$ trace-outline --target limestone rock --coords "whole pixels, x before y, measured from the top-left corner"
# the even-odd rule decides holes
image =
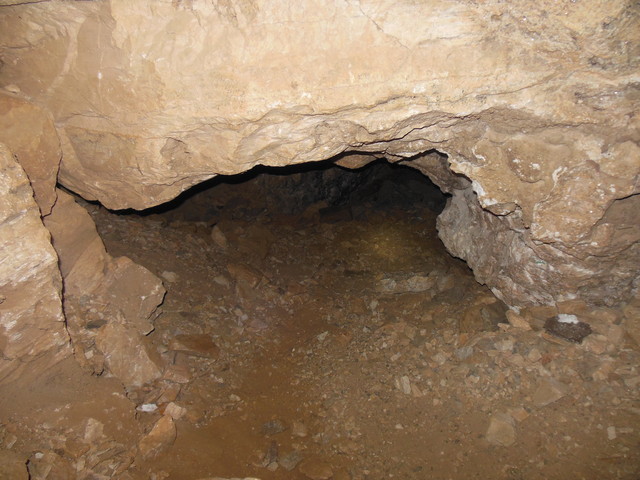
[[[539,407],[543,407],[556,401],[568,394],[570,390],[570,387],[552,378],[550,378],[541,380],[537,389],[534,393],[532,399],[535,406]]]
[[[254,268],[245,264],[229,263],[227,266],[227,270],[234,280],[240,285],[244,285],[250,288],[254,288],[261,282],[264,277],[261,272],[258,271]]]
[[[514,444],[516,439],[516,433],[513,424],[513,420],[508,414],[498,413],[491,417],[490,423],[486,435],[486,439],[490,444],[495,445],[508,447]]]
[[[48,353],[49,357],[41,367],[45,368],[71,354],[69,338],[65,328],[62,310],[61,293],[62,284],[58,267],[58,258],[50,242],[50,237],[40,218],[40,212],[33,198],[33,192],[26,175],[11,153],[4,145],[0,144],[0,347],[2,354],[0,361],[0,382],[18,377],[31,362]]]
[[[512,310],[507,310],[505,314],[511,326],[525,330],[531,330],[531,327],[527,320]]]
[[[51,213],[45,219],[45,224],[52,234],[53,244],[59,256],[65,291],[64,307],[68,328],[73,340],[76,357],[81,363],[99,374],[103,368],[103,359],[107,352],[96,350],[96,335],[101,327],[111,322],[120,322],[126,330],[134,332],[131,339],[139,339],[153,330],[153,320],[157,313],[157,307],[162,302],[165,291],[159,279],[146,269],[125,257],[114,259],[106,251],[104,245],[88,212],[74,201],[70,195],[59,190],[57,194],[58,200]],[[110,363],[114,365],[120,362],[111,357]],[[112,356],[116,347],[107,347]],[[106,345],[104,338],[100,345]]]
[[[219,356],[219,348],[212,340],[211,336],[204,334],[179,334],[172,339],[169,345],[170,350],[183,353],[188,355],[201,357],[216,358]]]
[[[178,420],[184,416],[187,412],[187,409],[178,405],[173,402],[171,402],[166,405],[165,409],[164,414],[170,416],[174,420]]]
[[[49,214],[56,199],[55,188],[62,152],[51,114],[39,107],[18,98],[4,94],[0,94],[0,142],[6,144],[27,174],[34,192],[34,196],[43,216]]]
[[[37,452],[32,455],[27,464],[29,472],[29,479],[36,480],[48,480],[68,478],[73,478],[76,472],[73,466],[69,460],[50,450],[45,452]]]
[[[217,245],[225,251],[228,247],[228,241],[225,235],[217,224],[212,229],[210,234],[212,239],[215,243]]]
[[[634,218],[640,204],[640,162],[637,71],[639,66],[640,22],[635,4],[627,0],[600,2],[427,2],[379,0],[344,2],[325,9],[312,0],[260,2],[228,1],[225,8],[204,0],[182,2],[107,0],[99,2],[34,2],[4,7],[0,25],[3,65],[0,87],[22,92],[51,111],[57,125],[64,155],[60,172],[61,183],[88,199],[97,199],[110,208],[145,208],[168,201],[189,187],[216,175],[241,173],[258,164],[278,166],[333,158],[350,167],[377,157],[412,163],[453,196],[439,223],[440,235],[452,254],[468,261],[479,279],[509,305],[542,305],[576,297],[612,305],[628,298],[638,285],[637,266],[640,261],[640,228]]]
[[[128,328],[116,322],[111,322],[100,329],[95,339],[96,345],[105,356],[105,362],[110,372],[121,380],[126,387],[139,387],[155,380],[162,375],[161,362],[147,344],[145,337],[132,328]]]
[[[156,423],[152,429],[139,443],[139,451],[143,458],[148,459],[155,457],[171,446],[175,441],[177,433],[174,421],[169,415],[163,415]]]

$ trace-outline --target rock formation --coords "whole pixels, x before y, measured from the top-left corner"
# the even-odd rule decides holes
[[[91,2],[24,2],[4,0],[0,18],[0,87],[25,96],[52,112],[62,144],[61,184],[85,197],[113,208],[145,208],[168,201],[187,188],[213,176],[243,172],[258,164],[281,165],[326,160],[345,153],[357,164],[379,156],[418,167],[453,196],[439,223],[440,235],[451,253],[468,261],[477,277],[510,305],[547,304],[578,297],[592,302],[614,304],[630,297],[638,284],[637,266],[640,262],[640,231],[638,224],[640,159],[638,110],[640,95],[640,9],[635,1],[579,2],[547,0],[506,2],[361,0],[324,5],[308,0],[296,2],[175,0],[171,2],[111,0]]]
[[[50,234],[42,223],[38,207],[33,198],[33,191],[23,170],[5,145],[0,144],[0,255],[0,347],[2,354],[0,360],[0,382],[13,380],[37,362],[40,369],[44,369],[70,354],[69,339],[65,328],[61,297],[62,283],[57,264],[57,256],[50,242]]]
[[[94,372],[110,371],[127,385],[140,385],[156,378],[162,373],[157,361],[147,359],[144,336],[154,329],[152,322],[164,295],[162,284],[152,273],[125,257],[114,259],[106,251],[89,214],[66,193],[55,188],[59,162],[62,155],[52,118],[44,110],[16,97],[0,94],[0,193],[0,324],[0,382],[13,380],[33,365],[37,360],[41,371],[71,354],[71,340],[76,358]],[[139,360],[134,369],[130,367],[132,356]],[[123,350],[120,346],[124,338],[129,348]],[[111,354],[114,350],[120,352],[116,360]],[[119,335],[109,335],[117,329]],[[96,335],[100,340],[96,349]],[[124,362],[127,368],[118,368]]]
[[[60,258],[60,268],[64,283],[64,310],[69,331],[77,360],[93,373],[102,373],[105,369],[115,375],[127,386],[139,386],[157,379],[162,373],[159,359],[155,359],[147,346],[145,336],[155,329],[152,322],[157,314],[157,306],[162,302],[165,292],[160,280],[145,268],[136,264],[126,257],[114,258],[108,254],[91,218],[85,209],[75,203],[70,195],[62,191],[57,191],[58,200],[51,214],[45,218],[45,225],[50,230],[55,248]]]

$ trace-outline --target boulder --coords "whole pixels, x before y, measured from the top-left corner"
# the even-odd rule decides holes
[[[50,242],[50,236],[40,217],[40,211],[33,197],[33,191],[25,173],[11,151],[4,145],[0,143],[0,349],[2,353],[0,360],[0,382],[12,380],[23,374],[25,370],[33,369],[34,361],[39,360],[39,369],[45,369],[71,354],[68,335],[65,327],[61,299],[62,282],[58,266],[58,257]]]

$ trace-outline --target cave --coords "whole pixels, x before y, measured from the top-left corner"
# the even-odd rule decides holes
[[[0,479],[265,480],[470,479],[637,479],[640,474],[640,217],[640,82],[640,10],[633,0],[602,2],[347,1],[324,6],[312,1],[0,0]]]

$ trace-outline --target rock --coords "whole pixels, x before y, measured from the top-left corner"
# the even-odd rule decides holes
[[[286,430],[286,426],[284,424],[281,420],[275,419],[277,420],[271,420],[263,424],[261,428],[261,433],[266,436],[271,436],[282,432]]]
[[[36,360],[40,363],[38,369],[46,369],[71,354],[68,334],[65,328],[61,297],[62,285],[56,252],[51,245],[49,233],[42,223],[38,206],[34,200],[33,193],[26,175],[11,153],[4,145],[0,144],[0,340],[2,352],[0,360],[0,383],[20,377],[28,370],[33,371]]]
[[[230,288],[231,285],[229,281],[225,276],[221,275],[216,275],[213,279],[216,284],[229,288]]]
[[[124,257],[114,259],[107,252],[98,234],[93,220],[86,210],[76,203],[70,195],[59,189],[58,199],[50,215],[45,218],[45,224],[51,233],[54,247],[60,259],[60,268],[63,278],[65,293],[64,305],[68,331],[73,341],[76,358],[81,364],[88,367],[95,373],[101,373],[104,366],[102,362],[105,351],[95,351],[96,337],[100,328],[108,322],[119,322],[127,330],[135,330],[134,338],[140,338],[154,329],[153,321],[157,313],[157,307],[163,300],[165,291],[160,280],[145,268]]]
[[[586,323],[578,320],[575,315],[559,314],[557,316],[547,320],[544,325],[544,329],[550,334],[578,343],[582,342],[583,339],[592,333],[591,327]]]
[[[177,274],[174,272],[168,271],[164,271],[161,273],[161,277],[167,281],[171,283],[173,283],[177,282],[179,278]]]
[[[357,150],[357,157],[339,159],[345,165],[357,165],[381,155],[418,167],[452,196],[439,220],[440,236],[451,253],[468,261],[481,283],[487,283],[508,305],[547,304],[576,296],[612,304],[631,297],[639,254],[634,245],[640,237],[634,217],[640,201],[636,181],[640,148],[634,140],[635,83],[628,73],[636,58],[615,45],[636,45],[640,39],[633,10],[625,0],[600,5],[582,1],[565,10],[551,0],[534,4],[456,3],[454,12],[441,5],[402,0],[388,8],[344,2],[329,11],[308,0],[297,2],[294,8],[280,0],[265,10],[242,1],[225,9],[206,2],[191,11],[179,2],[127,2],[110,0],[105,8],[101,2],[68,2],[55,9],[47,2],[18,2],[1,16],[0,43],[6,46],[3,56],[3,84],[52,111],[63,149],[60,177],[61,184],[112,209],[142,209],[167,202],[191,186],[217,175],[242,173],[257,165],[275,166],[324,160]],[[435,148],[445,152],[466,152],[438,162],[430,151]],[[167,49],[153,48],[160,37],[167,40]],[[382,54],[372,57],[368,49],[373,43]],[[296,27],[283,33],[282,21]],[[301,24],[306,33],[304,42],[298,38]],[[257,78],[254,72],[267,70],[270,74]],[[470,39],[461,50],[460,36]],[[559,75],[548,75],[550,63]],[[99,39],[89,35],[101,27]],[[532,50],[532,58],[517,53]]]
[[[164,410],[164,414],[170,416],[174,420],[178,420],[184,416],[187,412],[187,409],[178,405],[173,402],[169,402],[166,406]]]
[[[238,283],[254,289],[262,280],[264,276],[254,268],[244,264],[231,263],[227,265],[227,269],[232,278]]]
[[[43,480],[66,479],[74,478],[76,473],[74,468],[70,461],[51,450],[44,452],[36,452],[30,457],[27,463],[28,471],[30,480]]]
[[[260,225],[253,224],[248,227],[245,234],[239,238],[236,247],[239,252],[250,257],[256,258],[263,261],[268,255],[272,245],[276,239],[274,235],[266,228]]]
[[[26,173],[34,193],[34,197],[42,215],[49,215],[57,197],[55,188],[60,161],[62,154],[59,140],[51,114],[47,110],[16,97],[0,94],[0,143],[4,143],[13,154]]]
[[[514,408],[509,408],[508,411],[508,415],[512,418],[518,422],[522,422],[523,421],[530,416],[528,412],[522,407],[516,407]]]
[[[146,339],[136,331],[117,323],[113,322],[101,328],[96,337],[96,345],[105,354],[105,361],[110,371],[123,382],[126,387],[138,387],[154,381],[162,375],[161,361],[147,345]]]
[[[533,404],[538,407],[543,407],[552,403],[567,395],[570,391],[570,387],[552,378],[545,378],[540,381],[538,387],[532,397]]]
[[[294,421],[292,425],[292,433],[291,431],[292,436],[298,437],[302,438],[307,436],[308,435],[308,431],[307,426],[303,423],[298,421]]]
[[[191,373],[187,367],[182,365],[170,365],[164,370],[163,378],[170,381],[181,384],[185,384],[190,382],[192,377]]]
[[[387,277],[380,280],[377,289],[379,292],[386,293],[393,293],[395,294],[413,292],[413,293],[429,291],[435,284],[437,282],[435,277],[421,275],[414,275],[409,277],[397,276],[399,277]]]
[[[623,327],[615,324],[611,324],[606,327],[602,333],[606,338],[609,344],[614,347],[618,347],[623,344],[624,341],[625,331]]]
[[[411,383],[409,377],[405,375],[405,376],[400,377],[398,384],[401,390],[404,394],[409,395],[411,394]]]
[[[86,422],[84,433],[82,439],[83,443],[93,444],[100,440],[104,434],[104,424],[101,422],[93,418],[89,418]]]
[[[473,347],[471,346],[465,346],[463,347],[455,350],[454,354],[458,360],[463,361],[467,359],[473,355],[474,351]]]
[[[172,402],[176,400],[181,390],[181,386],[177,384],[170,384],[167,386],[163,387],[161,395],[157,398],[158,403],[168,403]]]
[[[534,331],[539,331],[543,329],[545,323],[548,319],[557,315],[557,308],[553,306],[530,306],[520,310],[520,314],[530,325]]]
[[[295,469],[298,464],[302,461],[303,457],[301,453],[295,450],[288,453],[280,456],[278,460],[278,464],[287,471],[291,471]]]
[[[533,363],[537,362],[542,358],[542,354],[540,352],[537,348],[532,348],[527,355],[527,360]]]
[[[614,426],[611,426],[607,427],[607,437],[609,441],[615,440],[617,437],[616,427]]]
[[[512,310],[506,310],[506,316],[509,323],[513,327],[525,330],[531,330],[531,326],[527,320]]]
[[[491,417],[489,426],[485,436],[488,442],[493,445],[508,447],[514,444],[516,439],[516,433],[513,424],[513,420],[509,415],[501,413],[496,413]]]
[[[591,335],[582,341],[582,345],[586,348],[593,353],[598,355],[602,354],[607,351],[608,344],[610,345],[605,336],[601,335]]]
[[[624,306],[623,310],[624,314],[624,322],[623,324],[626,332],[632,339],[636,345],[640,347],[640,298],[635,300]]]
[[[214,343],[210,335],[204,334],[180,334],[172,338],[169,344],[169,349],[178,352],[193,356],[211,358],[218,358],[220,353],[219,347]]]
[[[138,444],[139,451],[143,458],[148,459],[155,457],[170,447],[175,441],[177,433],[174,421],[169,415],[163,415],[156,423],[152,429]]]
[[[228,246],[228,241],[226,237],[218,225],[215,225],[211,231],[211,237],[215,244],[219,246],[222,250],[227,250]]]
[[[315,458],[310,458],[304,460],[299,467],[299,471],[308,478],[312,480],[329,480],[333,475],[333,467],[328,463]]]

